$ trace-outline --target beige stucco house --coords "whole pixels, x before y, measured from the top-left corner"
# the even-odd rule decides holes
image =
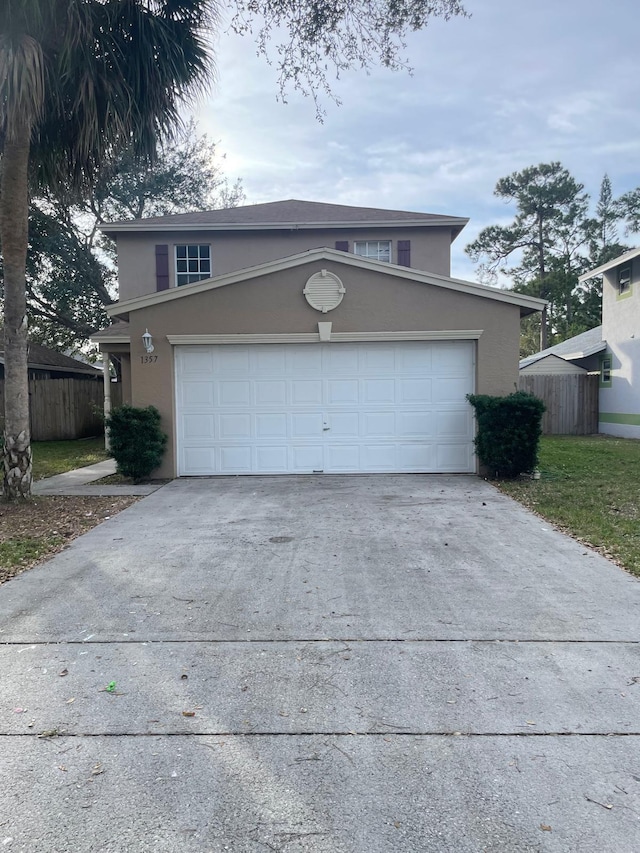
[[[467,393],[509,394],[517,383],[520,318],[543,308],[539,299],[450,277],[450,245],[468,221],[460,217],[291,201],[117,223],[102,226],[117,241],[120,301],[108,309],[115,325],[94,335],[104,354],[121,362],[124,399],[136,406],[156,405],[170,440],[159,476],[344,472],[474,472],[477,466],[473,448],[474,420]]]

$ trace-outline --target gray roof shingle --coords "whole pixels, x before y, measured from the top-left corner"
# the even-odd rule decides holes
[[[268,225],[313,224],[329,226],[336,223],[415,222],[421,221],[427,224],[440,220],[453,220],[461,229],[468,220],[465,218],[436,214],[353,206],[291,199],[287,200],[222,209],[145,218],[134,222],[146,225],[236,225]],[[120,225],[133,225],[133,220],[105,224],[106,228],[111,230]]]
[[[598,326],[546,349],[538,352],[520,361],[518,366],[522,368],[534,363],[547,356],[552,354],[567,359],[570,355],[574,358],[584,358],[604,349],[606,345],[602,338],[602,326]]]

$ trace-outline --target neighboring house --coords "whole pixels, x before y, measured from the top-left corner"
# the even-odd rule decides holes
[[[590,372],[598,372],[600,368],[600,355],[606,348],[601,325],[546,349],[520,360],[520,373],[530,374],[535,373],[547,374],[552,373],[574,373],[583,370]]]
[[[473,412],[465,397],[469,393],[507,394],[515,388],[520,318],[543,308],[543,300],[450,277],[450,245],[468,220],[457,217],[295,201],[282,202],[117,223],[102,226],[117,241],[120,301],[107,310],[119,322],[93,336],[103,352],[121,361],[124,399],[138,406],[156,405],[170,439],[159,476],[341,472],[475,472]]]
[[[551,354],[572,364],[600,374],[598,431],[602,433],[632,438],[640,438],[640,249],[634,249],[582,275],[580,282],[603,275],[602,325],[520,361],[521,372],[551,372],[544,369]]]
[[[28,379],[57,379],[62,378],[85,379],[91,378],[99,380],[102,376],[102,372],[91,365],[85,363],[39,344],[30,342],[28,346]],[[0,379],[4,379],[4,352],[0,351]]]

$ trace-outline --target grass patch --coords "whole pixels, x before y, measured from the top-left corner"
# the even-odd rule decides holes
[[[634,574],[640,576],[640,441],[603,436],[548,436],[542,438],[540,452],[541,480],[500,481],[496,484],[501,490],[573,536],[597,549]]]
[[[69,441],[34,442],[32,446],[33,454],[33,479],[37,480],[96,463],[108,458],[105,450],[103,437]]]
[[[62,536],[48,536],[28,537],[11,538],[0,543],[0,569],[14,569],[17,573],[23,568],[32,564],[51,551],[57,550],[58,546],[66,541]]]
[[[0,503],[0,584],[10,579],[61,550],[72,540],[131,505],[137,498],[131,497],[46,496],[8,503]]]

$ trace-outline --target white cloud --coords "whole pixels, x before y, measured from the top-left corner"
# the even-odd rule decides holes
[[[509,210],[492,193],[498,178],[536,163],[559,159],[595,195],[604,171],[608,171],[617,194],[640,184],[640,115],[637,111],[640,63],[634,50],[620,51],[621,34],[638,31],[640,4],[635,0],[617,0],[615,9],[599,0],[542,0],[526,3],[509,0],[466,0],[472,19],[437,22],[408,39],[408,53],[415,70],[413,77],[375,69],[369,76],[354,72],[343,75],[335,88],[343,106],[328,105],[324,124],[316,122],[313,102],[293,92],[287,105],[277,101],[277,72],[258,57],[250,40],[224,34],[219,40],[218,81],[214,94],[198,114],[201,124],[227,153],[226,168],[231,177],[242,176],[250,203],[291,197],[470,216],[472,221],[452,247],[455,274],[471,277],[473,268],[462,249],[486,225],[509,217]]]

